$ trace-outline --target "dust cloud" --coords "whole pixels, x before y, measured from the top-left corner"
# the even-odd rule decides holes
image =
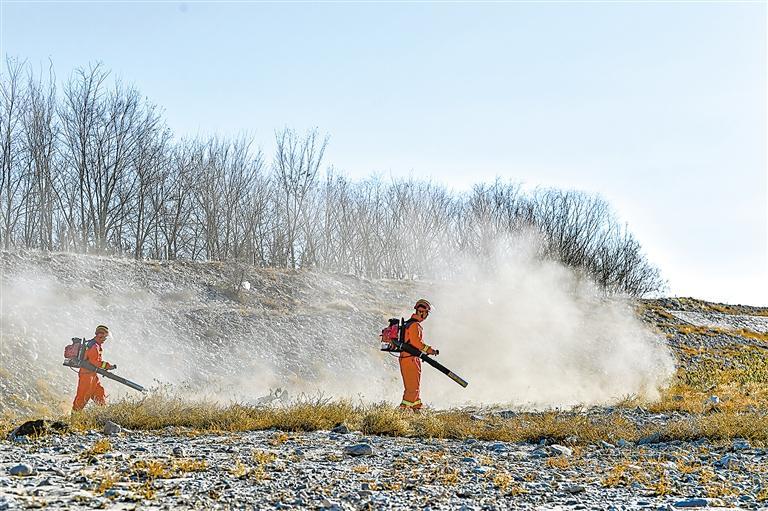
[[[535,239],[498,243],[482,260],[457,259],[453,279],[438,286],[429,298],[436,307],[424,325],[426,340],[441,350],[438,360],[469,381],[470,385],[465,390],[430,367],[424,369],[422,399],[441,407],[468,404],[513,404],[524,407],[540,408],[611,403],[631,395],[654,401],[674,373],[674,358],[662,339],[651,332],[634,314],[629,300],[618,297],[606,297],[589,278],[556,262],[544,260],[538,255]]]
[[[212,286],[226,274],[201,265],[159,267],[150,263],[67,255],[55,256],[52,262],[33,258],[2,274],[0,320],[0,369],[15,376],[5,382],[18,393],[42,384],[59,399],[62,412],[69,408],[78,377],[61,365],[63,348],[71,337],[92,337],[95,324],[108,324],[113,334],[105,346],[104,359],[118,364],[118,374],[148,387],[163,388],[183,398],[252,403],[279,387],[287,389],[292,400],[303,395],[351,399],[355,401],[399,403],[402,391],[397,359],[378,351],[378,334],[388,317],[408,316],[415,299],[425,297],[435,305],[435,310],[423,325],[426,341],[442,350],[437,359],[471,383],[465,390],[431,367],[423,365],[422,398],[429,406],[498,405],[538,408],[609,403],[631,395],[653,400],[674,371],[673,359],[665,344],[636,318],[627,299],[607,298],[589,279],[557,263],[541,260],[532,241],[517,239],[486,254],[483,261],[455,258],[450,277],[437,281],[384,282],[311,272],[290,274],[253,269],[252,278],[264,278],[247,291],[250,301],[246,306],[211,294]],[[113,382],[105,384],[111,397],[136,396],[134,391]],[[292,307],[279,310],[279,293],[284,293]]]

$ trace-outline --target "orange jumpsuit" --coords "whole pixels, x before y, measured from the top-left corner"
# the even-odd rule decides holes
[[[404,393],[400,408],[405,409],[417,410],[422,408],[422,403],[420,397],[421,359],[406,352],[401,352],[399,360],[400,369],[404,385]],[[417,314],[412,314],[410,325],[407,325],[405,332],[405,341],[426,354],[433,354],[434,350],[427,344],[423,343],[423,332]]]
[[[100,382],[98,373],[89,370],[81,367],[79,370],[79,375],[77,391],[75,399],[73,403],[73,410],[78,411],[83,409],[89,400],[93,399],[98,405],[106,405],[106,396],[105,391]],[[102,361],[102,347],[94,338],[87,342],[87,348],[85,352],[85,360],[97,367],[104,369],[108,369],[113,366],[107,362]]]

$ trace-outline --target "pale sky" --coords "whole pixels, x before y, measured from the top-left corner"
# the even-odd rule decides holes
[[[331,136],[326,162],[355,179],[377,174],[428,178],[457,190],[498,177],[527,185],[571,188],[601,194],[641,242],[650,260],[660,267],[670,286],[669,295],[768,306],[768,202],[766,124],[766,2],[386,2],[270,3],[248,2],[0,2],[0,52],[44,67],[50,57],[61,80],[75,68],[99,61],[117,77],[133,84],[161,108],[175,135],[251,133],[269,156],[275,130],[288,126],[302,131],[314,127]]]

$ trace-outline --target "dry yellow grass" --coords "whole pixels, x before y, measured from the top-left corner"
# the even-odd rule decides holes
[[[82,456],[87,457],[94,455],[103,454],[110,451],[112,449],[112,445],[108,439],[103,438],[96,441],[90,448],[83,451]]]
[[[341,422],[366,434],[428,438],[475,439],[515,442],[536,442],[545,437],[561,443],[573,436],[580,445],[602,441],[614,442],[621,438],[632,441],[658,431],[664,440],[709,438],[717,441],[740,437],[759,444],[768,444],[768,354],[768,350],[753,346],[741,346],[713,349],[682,346],[679,351],[692,358],[685,368],[679,369],[670,387],[663,391],[659,401],[647,404],[632,396],[623,399],[617,406],[631,408],[639,405],[655,413],[679,411],[691,414],[688,418],[658,425],[655,429],[639,426],[618,414],[588,416],[577,409],[569,412],[520,413],[508,419],[482,412],[484,419],[475,421],[470,413],[461,410],[425,411],[419,414],[403,412],[388,404],[356,404],[319,398],[275,407],[262,407],[239,404],[222,404],[202,401],[194,402],[159,392],[142,399],[127,399],[102,407],[92,407],[68,419],[75,430],[100,429],[108,419],[134,430],[163,430],[168,433],[193,436],[213,432],[232,432],[274,429],[278,431],[270,436],[269,444],[275,447],[291,440],[291,432],[328,430]],[[5,434],[17,423],[20,417],[0,416],[0,433]],[[85,451],[90,455],[101,454],[111,448],[107,439]],[[720,402],[715,408],[708,402],[711,395],[718,395]],[[714,330],[682,326],[692,331],[709,332]],[[621,475],[617,473],[607,479],[614,480]],[[737,331],[743,337],[751,332]]]
[[[94,480],[98,482],[96,489],[96,493],[100,494],[104,494],[108,490],[113,487],[115,483],[119,481],[119,476],[113,472],[105,471],[106,472],[101,472],[94,475]]]
[[[652,493],[657,496],[665,496],[674,493],[674,489],[670,481],[666,471],[657,466],[657,468],[654,479],[650,486]]]
[[[492,477],[492,484],[504,494],[512,484],[514,480],[512,476],[505,472],[496,472]]]
[[[570,467],[570,463],[569,459],[564,456],[559,456],[557,457],[551,457],[546,460],[546,466],[550,468],[562,469],[566,469]]]
[[[754,388],[749,396],[738,398],[739,388],[721,389],[722,404],[718,407],[719,413],[707,413],[705,403],[709,394],[691,386],[678,383],[669,390],[658,403],[645,405],[652,411],[686,410],[695,414],[684,420],[673,421],[653,429],[641,428],[619,414],[594,417],[575,412],[522,413],[506,420],[489,413],[484,420],[473,419],[469,413],[457,410],[425,411],[420,414],[402,412],[386,404],[356,405],[345,402],[301,403],[274,408],[252,407],[237,404],[228,406],[205,403],[188,403],[156,396],[148,398],[142,403],[127,401],[88,410],[73,420],[73,427],[80,429],[95,429],[106,420],[113,420],[133,430],[157,430],[169,427],[188,428],[169,432],[193,434],[215,431],[242,431],[272,429],[280,430],[269,439],[272,445],[280,445],[291,437],[285,432],[327,430],[340,422],[368,434],[430,438],[476,439],[515,442],[537,442],[543,437],[559,442],[576,439],[579,444],[594,443],[603,440],[614,442],[621,437],[631,442],[658,430],[666,440],[707,438],[714,439],[744,438],[760,443],[768,442],[768,417],[756,410],[750,410],[746,403],[755,403],[764,396],[764,388]],[[626,404],[635,402],[627,399]]]
[[[738,315],[740,314],[744,314],[744,311],[732,306],[725,304],[706,303],[707,307],[711,310],[721,313],[726,314],[734,314]],[[761,316],[768,316],[768,308],[755,308],[750,311],[748,315]]]
[[[745,338],[762,342],[768,342],[768,333],[758,332],[753,330],[741,328],[742,329],[729,329],[713,326],[700,326],[687,323],[663,323],[657,326],[663,326],[672,328],[682,335],[701,335],[711,337],[722,335]]]
[[[203,472],[208,469],[208,465],[205,460],[185,459],[173,461],[172,467],[172,471],[182,473],[197,472]]]
[[[173,477],[173,473],[170,467],[162,460],[157,460],[147,459],[145,460],[138,460],[132,464],[131,469],[140,479],[150,480],[161,479],[167,479]]]

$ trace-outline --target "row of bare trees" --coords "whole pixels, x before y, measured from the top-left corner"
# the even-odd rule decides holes
[[[59,90],[53,71],[33,73],[27,64],[7,60],[0,79],[0,242],[5,249],[20,247],[157,259],[238,260],[265,267],[318,268],[374,277],[426,276],[445,271],[459,253],[482,257],[497,249],[499,240],[522,234],[538,236],[539,256],[555,259],[589,274],[606,290],[641,295],[662,288],[658,270],[647,261],[637,240],[615,220],[607,204],[598,197],[577,192],[548,189],[527,193],[517,185],[501,182],[478,185],[469,193],[455,194],[434,183],[413,180],[351,180],[334,172],[323,160],[328,141],[315,130],[301,134],[286,128],[276,133],[274,154],[270,160],[246,137],[174,140],[157,107],[131,86],[109,80],[109,73],[98,65],[75,71]]]

